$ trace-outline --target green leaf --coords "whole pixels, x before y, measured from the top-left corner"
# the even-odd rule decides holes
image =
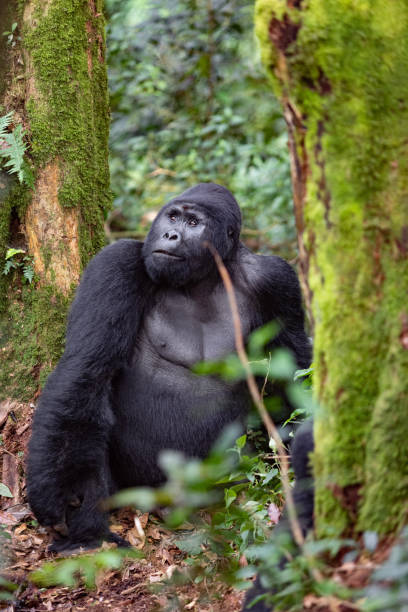
[[[236,445],[238,449],[242,449],[245,445],[246,444],[247,436],[244,434],[236,440]]]
[[[224,493],[224,496],[226,508],[229,508],[232,502],[236,499],[237,495],[237,493],[232,489],[226,489]]]
[[[189,535],[186,537],[175,541],[174,544],[181,550],[191,555],[199,555],[202,551],[202,545],[207,541],[207,537],[204,531],[200,531],[200,532]]]
[[[4,483],[0,483],[0,496],[11,498],[13,498],[13,495],[10,490]]]
[[[248,350],[251,360],[257,358],[261,355],[264,356],[264,349],[266,344],[272,340],[277,334],[280,328],[279,324],[275,321],[271,321],[271,322],[256,330],[250,335],[248,342]]]
[[[41,567],[30,574],[30,579],[35,583],[43,587],[47,587],[56,585],[75,586],[82,578],[88,588],[92,588],[95,584],[97,574],[102,570],[108,568],[112,568],[117,569],[125,558],[139,558],[143,557],[141,551],[129,549],[114,549],[107,551],[102,551],[89,555],[82,555],[54,562],[46,563]]]
[[[24,174],[23,169],[24,159],[24,155],[27,145],[23,140],[24,132],[20,123],[12,132],[6,132],[2,134],[2,137],[8,146],[5,148],[0,148],[0,157],[6,158],[7,160],[4,164],[10,174],[16,173],[21,184],[24,182]]]
[[[19,267],[18,266],[18,264],[12,260],[10,260],[6,262],[3,269],[3,274],[6,275],[11,271],[11,269]]]
[[[307,376],[310,376],[313,372],[314,368],[312,367],[305,369],[296,370],[294,374],[293,380],[296,381]]]
[[[5,259],[7,260],[11,258],[20,253],[25,253],[25,251],[21,249],[9,248],[6,253],[6,255]]]
[[[12,111],[1,117],[0,118],[0,138],[4,138],[4,134],[7,134],[6,129],[10,124],[14,113]]]
[[[30,266],[24,266],[23,271],[23,275],[26,280],[31,284],[34,276],[34,271],[32,267]]]
[[[151,489],[146,487],[140,487],[136,489],[126,489],[121,491],[110,498],[107,502],[107,506],[111,508],[116,507],[121,507],[129,505],[135,505],[144,511],[150,511],[157,503],[155,492]]]

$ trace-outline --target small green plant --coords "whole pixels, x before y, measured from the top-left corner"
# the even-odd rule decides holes
[[[370,583],[363,592],[363,601],[362,610],[365,612],[374,612],[391,611],[399,612],[408,610],[408,529],[407,526],[402,532],[397,542],[391,550],[389,557],[373,574],[371,578]]]
[[[46,563],[40,568],[30,574],[30,580],[42,587],[47,587],[55,585],[62,585],[72,587],[78,585],[81,581],[89,588],[94,588],[98,574],[103,571],[109,569],[119,569],[126,558],[140,558],[144,556],[140,551],[127,548],[123,549],[118,548],[114,549],[103,550],[94,554],[89,554],[81,555],[53,562]]]
[[[10,174],[17,174],[20,183],[26,183],[30,188],[33,184],[33,176],[30,168],[24,157],[27,148],[27,144],[23,141],[25,133],[20,123],[13,128],[15,129],[10,129],[13,117],[12,111],[0,117],[0,163],[3,159],[3,165]]]
[[[23,277],[25,281],[31,284],[33,280],[34,276],[33,260],[30,256],[26,255],[24,250],[22,249],[9,248],[6,253],[5,262],[3,270],[3,275],[8,275],[13,269],[22,271]]]
[[[15,584],[0,576],[0,600],[4,601],[11,600],[13,597],[14,592],[18,589],[18,585]]]
[[[18,25],[17,22],[13,22],[12,26],[10,31],[5,31],[3,32],[3,36],[7,36],[7,44],[13,47],[15,46],[17,41],[21,38],[16,36],[16,30]]]
[[[293,612],[303,610],[303,600],[306,595],[312,593],[321,598],[333,597],[339,600],[349,600],[352,596],[351,590],[326,576],[324,572],[328,559],[334,559],[343,548],[355,549],[357,544],[352,540],[329,538],[316,541],[311,538],[306,540],[303,552],[299,551],[289,531],[279,530],[274,536],[261,545],[249,547],[247,551],[248,567],[256,560],[259,564],[258,575],[262,586],[266,592],[261,596],[254,598],[251,605],[261,601],[272,609]],[[240,572],[243,577],[247,577],[249,569],[243,568]],[[320,579],[316,580],[316,569],[320,574]]]
[[[187,554],[185,561],[191,578],[196,582],[213,577],[217,573],[219,578],[243,587],[246,582],[236,574],[240,569],[240,560],[250,545],[259,545],[269,538],[271,525],[268,509],[281,503],[282,492],[277,465],[269,452],[257,455],[249,455],[246,434],[236,438],[240,429],[233,425],[226,429],[206,459],[189,458],[175,451],[161,452],[160,464],[167,477],[166,483],[161,488],[134,488],[117,493],[111,501],[112,506],[133,505],[145,511],[150,511],[156,507],[167,506],[169,510],[164,521],[170,529],[178,529],[180,534],[174,542],[176,546]],[[195,527],[194,531],[182,531],[186,521]],[[256,570],[253,564],[252,573]]]

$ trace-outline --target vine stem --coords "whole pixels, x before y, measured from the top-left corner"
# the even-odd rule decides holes
[[[213,256],[227,293],[233,321],[235,342],[238,357],[245,370],[247,384],[253,401],[256,406],[259,413],[266,428],[269,438],[272,438],[276,446],[277,456],[282,478],[282,484],[284,491],[290,525],[296,543],[303,551],[304,545],[304,537],[298,520],[294,501],[292,491],[289,480],[289,458],[277,429],[266,408],[250,366],[244,343],[241,322],[234,289],[231,278],[219,254],[213,245],[205,241],[205,245],[210,251]]]

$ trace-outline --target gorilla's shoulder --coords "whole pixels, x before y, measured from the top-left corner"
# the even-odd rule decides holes
[[[290,264],[279,256],[271,255],[257,255],[242,245],[239,251],[239,258],[244,272],[250,284],[258,290],[266,290],[272,285],[279,287],[283,286],[296,288],[298,284],[297,274]]]
[[[95,255],[88,266],[95,265],[104,265],[110,267],[115,267],[126,262],[136,260],[141,257],[141,253],[143,245],[142,242],[130,239],[121,239],[105,247]]]
[[[121,272],[133,272],[138,270],[142,265],[142,251],[143,243],[130,239],[122,239],[105,247],[98,253],[94,257],[88,265],[83,275],[83,280],[90,276],[94,277],[109,278],[116,275]]]

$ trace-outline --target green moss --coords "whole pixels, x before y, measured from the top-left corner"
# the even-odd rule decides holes
[[[284,103],[294,108],[301,117],[307,164],[307,194],[304,206],[305,231],[303,237],[309,256],[309,283],[314,295],[313,306],[315,321],[315,382],[318,396],[325,408],[317,415],[315,471],[318,479],[316,502],[319,533],[326,533],[329,522],[340,533],[356,522],[359,512],[358,529],[392,530],[400,523],[407,510],[408,484],[405,452],[395,450],[406,446],[408,423],[405,415],[408,399],[407,352],[398,340],[407,308],[406,289],[408,282],[407,244],[408,152],[408,83],[404,76],[408,71],[408,8],[404,0],[396,0],[386,12],[381,1],[311,0],[297,9],[289,9],[284,0],[257,0],[256,26],[264,62]],[[294,42],[285,50],[273,48],[270,32],[271,17],[283,20],[285,14],[300,25]],[[399,445],[391,444],[391,435],[397,426]],[[346,493],[355,491],[352,504]],[[390,468],[395,476],[386,478]]]
[[[30,132],[29,154],[36,174],[48,164],[59,164],[61,181],[58,197],[61,206],[79,209],[79,244],[82,267],[105,243],[103,222],[110,205],[107,138],[109,122],[106,69],[104,58],[104,20],[102,12],[102,0],[91,3],[86,0],[55,0],[45,3],[41,0],[33,0],[31,17],[24,13],[25,1],[18,0],[18,13],[22,21],[26,19],[22,34],[22,45],[30,54],[32,73],[26,75],[32,80],[31,89],[36,95],[30,100],[24,100]],[[64,296],[56,288],[48,285],[53,282],[52,255],[47,245],[42,245],[41,254],[49,274],[46,286],[43,278],[32,285],[24,285],[19,272],[7,277],[0,274],[0,342],[1,356],[0,383],[1,397],[14,397],[21,400],[32,398],[56,363],[63,350],[66,313],[72,294]],[[0,192],[0,273],[6,248],[17,239],[10,231],[11,210],[15,209],[22,223],[33,192],[14,183],[7,193]],[[14,99],[19,100],[17,90]]]
[[[0,400],[10,397],[23,401],[31,400],[37,390],[41,388],[46,378],[61,355],[64,346],[66,314],[70,298],[56,293],[53,287],[36,287],[32,285],[21,285],[21,278],[16,272],[9,290],[8,310],[0,319],[0,346],[2,366],[0,370]]]
[[[258,0],[255,5],[254,23],[256,36],[259,42],[261,57],[262,62],[271,77],[274,84],[277,84],[273,76],[277,58],[277,51],[271,43],[269,35],[269,31],[270,23],[273,17],[281,19],[285,10],[285,3],[281,1]]]
[[[107,141],[109,125],[106,68],[104,60],[104,23],[101,0],[96,3],[96,15],[90,15],[89,3],[84,0],[52,0],[44,16],[42,12],[42,2],[37,2],[35,27],[25,28],[24,43],[32,58],[34,68],[36,88],[40,95],[40,100],[29,100],[27,105],[32,137],[31,148],[35,166],[41,166],[52,160],[58,159],[63,179],[59,192],[59,201],[65,207],[80,207],[81,215],[80,249],[83,266],[105,244],[103,222],[111,203],[107,150]],[[88,60],[92,65],[90,78],[88,71]]]

